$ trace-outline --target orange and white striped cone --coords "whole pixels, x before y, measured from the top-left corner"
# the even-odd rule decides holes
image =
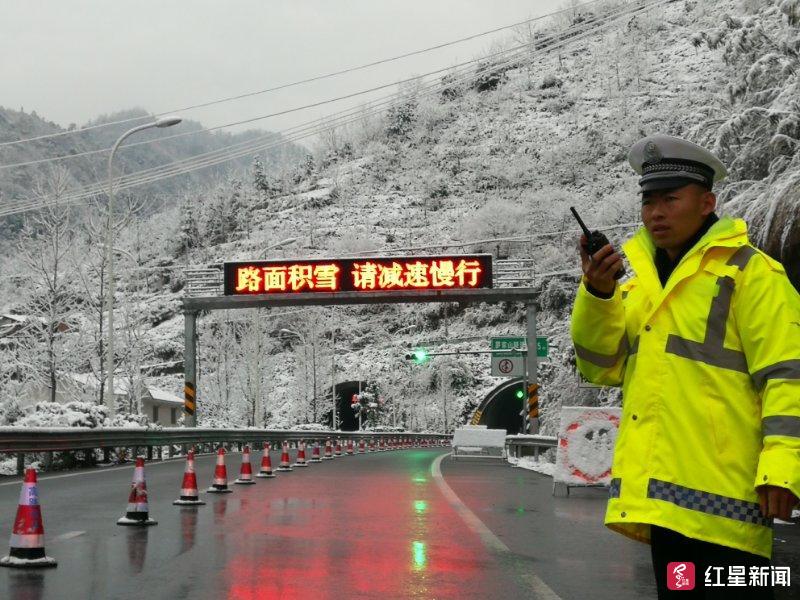
[[[359,440],[358,449],[358,453],[361,454],[365,453],[366,449],[366,443],[364,439],[360,439],[362,440]]]
[[[334,448],[334,456],[342,456],[342,453],[341,440],[337,438],[336,444]]]
[[[329,460],[334,458],[332,452],[332,443],[330,439],[327,439],[325,443],[325,447],[324,451],[323,460]]]
[[[232,490],[228,488],[227,473],[224,459],[225,453],[224,448],[219,448],[217,455],[215,470],[212,485],[207,489],[207,493],[232,493]]]
[[[318,441],[315,441],[312,450],[312,454],[310,462],[321,462],[320,451],[320,446]]]
[[[385,438],[380,438],[378,442],[378,451],[382,452],[386,451],[386,445]]]
[[[283,442],[281,458],[277,471],[286,472],[293,470],[289,460],[289,445],[287,441]]]
[[[252,470],[250,458],[250,448],[246,445],[244,448],[242,455],[242,460],[239,477],[233,482],[236,484],[243,484],[247,485],[255,483],[252,476]]]
[[[376,451],[375,447],[375,443],[374,438],[371,438],[369,441],[368,448],[368,452],[374,452]]]
[[[346,454],[350,456],[354,455],[354,446],[353,441],[354,440],[350,439],[346,441]]]
[[[117,525],[134,526],[146,526],[155,525],[158,523],[149,517],[148,498],[147,490],[144,471],[144,457],[138,456],[136,461],[127,508],[126,515],[117,520]]]
[[[21,568],[38,567],[57,567],[57,561],[45,555],[43,523],[38,495],[36,470],[32,468],[28,468],[25,473],[16,515],[10,539],[9,555],[0,559],[0,566]]]
[[[298,446],[298,450],[296,460],[294,466],[299,467],[309,467],[305,454],[306,446],[305,442],[301,441]]]
[[[189,450],[187,457],[186,466],[181,487],[179,498],[172,503],[175,505],[203,505],[206,503],[199,499],[199,494],[196,477],[195,468],[194,450]]]
[[[263,450],[260,470],[256,477],[263,478],[275,478],[276,476],[273,472],[269,450],[269,443],[265,442],[263,446]]]

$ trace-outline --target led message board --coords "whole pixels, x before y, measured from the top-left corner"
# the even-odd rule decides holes
[[[492,288],[492,256],[487,254],[412,257],[369,257],[365,258],[230,262],[224,264],[224,295],[246,295],[299,293],[364,292],[471,289]]]

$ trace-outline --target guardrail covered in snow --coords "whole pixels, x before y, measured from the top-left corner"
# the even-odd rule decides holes
[[[326,430],[294,431],[284,430],[246,429],[165,428],[161,429],[127,428],[26,428],[0,427],[0,452],[10,453],[64,451],[122,447],[154,447],[172,445],[216,443],[238,443],[300,441],[322,441],[328,438],[350,439],[393,438],[449,440],[452,436],[445,434],[409,432],[361,431],[337,432]]]
[[[534,447],[534,456],[537,457],[541,448],[557,448],[558,440],[557,436],[531,435],[511,435],[506,437],[506,446],[508,450],[507,454],[518,459],[521,455],[523,447]]]

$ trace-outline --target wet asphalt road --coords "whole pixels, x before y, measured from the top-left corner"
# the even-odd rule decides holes
[[[537,598],[527,575],[535,572],[561,599],[608,598],[619,600],[655,597],[648,548],[606,530],[602,525],[606,494],[600,490],[573,490],[568,498],[553,498],[550,478],[495,462],[445,459],[440,467],[445,480],[465,505],[511,550],[503,554],[489,548],[441,493],[430,468],[442,449],[416,449],[337,458],[248,486],[235,486],[232,495],[201,494],[207,505],[183,509],[170,504],[178,495],[184,461],[146,464],[151,516],[160,524],[139,530],[115,525],[125,510],[133,466],[39,479],[47,552],[60,562],[56,569],[41,571],[0,570],[0,598],[12,600],[115,598],[183,599],[344,598]],[[800,577],[800,533],[797,525],[780,528],[774,564],[791,564],[794,577]],[[0,537],[11,532],[20,484],[0,482]],[[197,478],[202,492],[211,482],[214,456],[197,458]],[[227,455],[229,481],[237,476],[240,454]],[[278,465],[278,452],[272,452],[273,465]]]

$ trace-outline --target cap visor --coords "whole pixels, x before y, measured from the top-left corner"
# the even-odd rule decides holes
[[[652,191],[656,191],[673,190],[678,189],[693,183],[700,185],[704,184],[696,180],[682,177],[665,177],[663,178],[651,179],[640,184],[641,186],[640,193]]]

